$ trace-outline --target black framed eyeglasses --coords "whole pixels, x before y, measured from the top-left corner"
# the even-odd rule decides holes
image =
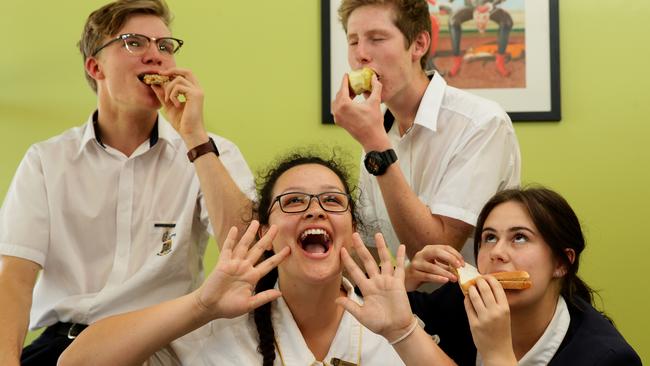
[[[278,202],[281,210],[286,213],[298,213],[306,211],[309,207],[313,198],[316,198],[321,208],[328,212],[345,212],[349,207],[351,197],[350,195],[342,192],[324,192],[317,194],[312,194],[301,192],[289,192],[278,195],[269,206],[269,213],[276,202]]]
[[[135,55],[141,55],[149,48],[151,41],[155,42],[158,50],[162,55],[170,56],[176,53],[181,48],[184,43],[182,40],[171,37],[164,37],[156,38],[134,33],[125,33],[127,34],[122,34],[111,40],[96,49],[92,54],[93,57],[99,52],[113,43],[120,41],[123,41],[126,49],[131,53]]]

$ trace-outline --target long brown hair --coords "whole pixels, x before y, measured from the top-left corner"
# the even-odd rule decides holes
[[[566,268],[566,273],[562,279],[560,294],[569,302],[575,306],[580,307],[574,299],[579,298],[593,305],[594,292],[577,274],[580,262],[580,256],[585,248],[585,240],[579,220],[572,208],[564,198],[552,190],[542,187],[529,187],[501,191],[492,197],[484,206],[479,216],[474,237],[474,251],[477,256],[481,243],[481,235],[485,221],[493,209],[500,204],[512,201],[520,203],[524,206],[543,239],[551,248],[554,255]],[[572,263],[564,249],[571,249],[576,253]]]

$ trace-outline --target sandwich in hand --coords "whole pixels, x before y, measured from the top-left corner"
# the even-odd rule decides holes
[[[509,271],[507,272],[500,272],[490,273],[489,275],[496,278],[501,284],[504,289],[509,290],[523,290],[531,287],[532,283],[528,273],[524,271]],[[470,287],[476,284],[476,280],[482,276],[478,271],[476,267],[466,263],[464,267],[455,268],[451,268],[452,272],[458,277],[458,282],[464,295],[467,295]]]
[[[171,80],[169,76],[167,76],[156,74],[145,74],[142,76],[142,80],[145,84],[150,85],[161,85]]]
[[[142,82],[148,85],[162,85],[172,80],[173,76],[171,77],[163,75],[155,74],[141,74],[140,78]],[[181,93],[176,96],[177,100],[181,103],[186,103],[186,98],[184,94]]]
[[[359,95],[365,92],[372,92],[372,86],[371,82],[374,71],[368,67],[364,67],[364,68],[356,70],[350,71],[348,74],[348,78],[350,87],[354,93],[354,94]]]

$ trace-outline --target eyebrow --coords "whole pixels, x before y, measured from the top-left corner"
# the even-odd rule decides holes
[[[527,227],[523,226],[516,226],[508,229],[508,232],[527,231],[533,234],[535,234],[535,231]],[[497,230],[493,228],[489,227],[484,227],[482,231],[482,233],[485,232],[497,232]]]
[[[337,186],[333,185],[326,185],[324,186],[320,186],[319,189],[322,189],[321,193],[324,192],[328,192],[332,191],[345,193],[344,192],[344,190]],[[304,192],[306,190],[305,187],[293,186],[289,187],[288,187],[281,193],[294,192]]]
[[[365,36],[370,37],[378,35],[382,36],[386,36],[390,35],[390,32],[386,30],[382,29],[372,29],[362,33],[361,32],[361,36]],[[348,33],[347,39],[354,37],[358,38],[360,35],[359,33]]]

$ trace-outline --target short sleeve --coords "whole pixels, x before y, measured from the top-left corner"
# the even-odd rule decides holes
[[[495,116],[490,121],[476,125],[463,137],[463,141],[454,152],[440,185],[439,189],[431,194],[429,201],[425,202],[430,208],[432,213],[459,219],[474,226],[479,213],[482,207],[496,192],[506,188],[520,185],[520,166],[519,149],[516,137],[510,123],[502,117]]]
[[[0,212],[0,254],[23,258],[44,266],[48,250],[50,232],[49,227],[50,223],[46,182],[41,160],[37,148],[33,145],[28,151],[19,166],[11,184]]]

